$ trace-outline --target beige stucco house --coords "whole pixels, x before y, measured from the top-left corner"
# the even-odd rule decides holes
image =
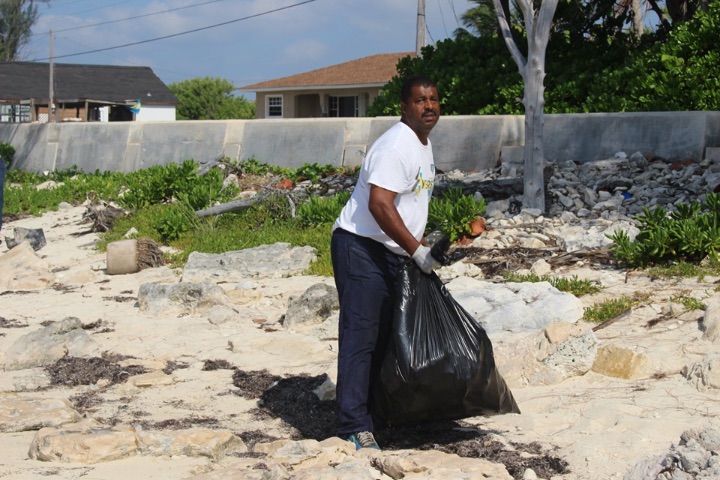
[[[242,91],[253,91],[256,95],[256,118],[302,118],[325,117],[362,117],[384,86],[397,74],[396,65],[401,58],[416,55],[412,52],[379,54],[307,72],[237,88]]]

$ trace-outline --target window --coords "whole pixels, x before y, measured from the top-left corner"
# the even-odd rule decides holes
[[[341,97],[335,96],[329,96],[329,117],[359,117],[358,104],[359,104],[357,96],[345,96]]]
[[[0,123],[18,123],[29,122],[31,121],[30,114],[30,105],[0,105]]]
[[[266,99],[267,106],[267,110],[266,117],[283,117],[283,96],[267,96]]]

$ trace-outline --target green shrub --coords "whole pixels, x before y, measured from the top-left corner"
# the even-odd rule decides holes
[[[708,259],[717,266],[720,247],[720,195],[711,192],[706,195],[705,203],[694,201],[688,204],[676,205],[677,210],[671,213],[661,207],[656,207],[652,210],[643,207],[643,213],[636,218],[640,232],[632,241],[626,231],[619,230],[608,236],[613,242],[611,249],[616,258],[630,267],[639,267],[678,261],[685,261],[693,263]]]
[[[131,209],[139,209],[150,205],[169,202],[179,193],[186,193],[197,180],[197,164],[191,160],[186,160],[180,165],[174,163],[152,166],[146,169],[135,171],[127,175],[127,190],[120,199],[120,203],[124,206]]]
[[[64,201],[69,202],[73,202],[79,192],[74,192],[71,188],[66,185],[60,186],[56,188],[43,189],[37,190],[34,185],[23,185],[19,188],[15,188],[9,187],[6,182],[4,204],[4,213],[27,214],[35,216],[39,216],[48,211],[53,211],[57,210],[59,204]]]
[[[116,172],[110,172],[87,174],[80,171],[75,167],[63,171],[51,172],[47,174],[36,174],[15,169],[7,171],[4,209],[5,213],[40,215],[46,211],[55,210],[61,202],[67,202],[73,204],[78,204],[88,200],[95,200],[116,201],[118,197],[124,182],[125,174]],[[61,183],[53,188],[37,190],[36,186],[50,180]]]
[[[236,165],[244,175],[256,175],[260,176],[270,174],[288,176],[290,176],[291,169],[284,168],[271,165],[261,162],[254,158],[239,161]]]
[[[212,169],[207,174],[202,177],[198,177],[198,181],[184,187],[185,190],[177,193],[177,198],[191,207],[193,211],[201,210],[210,206],[215,202],[224,203],[231,200],[239,191],[236,185],[232,185],[224,186],[224,179],[223,172],[217,169]]]
[[[349,192],[343,191],[334,196],[324,197],[311,196],[306,203],[299,206],[297,210],[297,216],[300,223],[305,227],[316,226],[328,223],[332,223],[336,220],[344,206],[351,196]]]
[[[46,180],[46,177],[43,177],[39,174],[24,171],[16,169],[7,170],[6,175],[6,183],[13,183],[22,184],[23,186],[30,185],[36,185]]]
[[[477,200],[471,195],[464,195],[461,188],[451,188],[440,197],[431,199],[429,206],[428,222],[426,229],[426,233],[434,231],[440,231],[449,236],[451,242],[458,240],[461,236],[470,233],[470,222],[476,219],[476,217],[483,215],[485,210],[485,199]]]
[[[167,242],[179,239],[184,233],[192,230],[195,226],[196,217],[193,210],[189,209],[187,204],[182,203],[178,203],[169,206],[163,210],[159,217],[153,225],[154,228],[158,233],[162,242]]]
[[[287,242],[294,246],[308,245],[316,249],[317,257],[306,274],[332,276],[330,255],[331,223],[317,220],[323,215],[334,220],[348,194],[344,193],[324,201],[337,206],[320,208],[321,214],[309,207],[309,218],[316,219],[302,224],[299,218],[293,218],[291,196],[283,192],[271,195],[244,211],[198,219],[194,212],[215,202],[224,202],[233,198],[237,191],[234,187],[223,187],[223,171],[214,168],[202,177],[197,176],[197,166],[191,160],[179,165],[158,166],[128,174],[111,172],[86,174],[74,168],[42,175],[14,170],[8,171],[8,180],[21,186],[6,186],[6,212],[11,213],[40,215],[46,211],[55,209],[63,201],[77,204],[87,199],[96,200],[117,201],[130,210],[129,214],[115,219],[109,231],[101,234],[96,246],[101,251],[105,250],[108,243],[121,239],[133,227],[139,235],[181,250],[173,256],[174,266],[182,266],[192,251],[215,253],[241,249],[278,242]],[[48,180],[63,181],[64,185],[51,189],[37,190],[35,186]]]
[[[317,163],[310,164],[306,163],[293,172],[296,181],[299,181],[307,179],[316,182],[320,179],[337,172],[339,170],[332,165],[321,165]]]
[[[2,159],[6,162],[8,169],[12,164],[15,153],[15,149],[11,144],[0,142],[0,159]]]
[[[163,203],[170,203],[178,200],[195,210],[203,209],[216,202],[222,202],[230,200],[237,192],[237,188],[231,187],[223,188],[223,173],[218,169],[212,169],[203,176],[198,175],[198,164],[192,160],[186,160],[180,164],[172,163],[154,166],[128,174],[126,178],[126,190],[118,202],[126,208],[135,209],[145,208],[151,205]]]

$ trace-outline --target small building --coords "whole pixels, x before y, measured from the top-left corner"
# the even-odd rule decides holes
[[[347,62],[303,73],[240,87],[240,91],[254,91],[256,95],[256,118],[364,117],[368,108],[386,85],[397,73],[397,65],[401,58],[416,56],[413,52],[378,54]]]
[[[85,122],[102,121],[174,121],[178,100],[170,90],[154,73],[149,67],[67,64],[53,64],[53,101],[49,102],[50,92],[50,69],[48,63],[28,62],[0,62],[0,122],[7,123],[32,122],[65,122],[76,121]]]

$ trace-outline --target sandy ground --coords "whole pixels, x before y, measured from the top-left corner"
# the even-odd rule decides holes
[[[29,292],[1,292],[0,316],[29,327],[0,329],[0,352],[5,352],[18,338],[48,322],[76,316],[85,324],[99,322],[99,327],[88,331],[97,345],[97,354],[108,352],[134,357],[133,362],[157,372],[172,361],[185,366],[146,386],[127,382],[104,389],[96,385],[46,388],[34,391],[29,387],[43,383],[43,369],[0,371],[0,397],[69,399],[78,395],[101,395],[102,400],[87,415],[111,424],[195,418],[214,418],[225,428],[236,432],[259,431],[282,439],[288,432],[278,419],[259,419],[251,413],[257,402],[235,395],[230,370],[203,371],[205,360],[224,360],[246,371],[266,370],[274,375],[328,375],[334,379],[336,340],[284,330],[279,323],[290,295],[298,295],[312,284],[329,279],[309,277],[258,281],[258,287],[234,293],[235,308],[241,313],[239,321],[212,326],[205,316],[155,317],[140,312],[134,300],[142,283],[177,281],[178,272],[165,267],[144,270],[136,274],[111,276],[105,273],[105,256],[93,249],[96,234],[72,235],[88,228],[80,222],[84,208],[79,207],[4,224],[3,239],[16,226],[44,229],[48,244],[36,253],[47,261],[57,276],[58,287]],[[701,389],[681,375],[682,366],[693,364],[719,348],[704,340],[698,326],[701,310],[674,315],[648,328],[648,322],[661,316],[671,296],[682,294],[705,298],[714,293],[716,279],[660,281],[637,275],[625,278],[624,272],[601,272],[578,266],[564,273],[602,279],[607,286],[602,293],[582,301],[588,305],[601,299],[644,291],[654,296],[652,304],[597,332],[600,342],[615,342],[648,353],[653,374],[638,380],[615,379],[591,372],[551,386],[510,386],[523,414],[472,418],[467,421],[512,443],[538,442],[569,463],[571,473],[556,477],[570,479],[619,479],[640,459],[666,452],[686,429],[710,426],[720,428],[720,392]],[[40,462],[28,458],[28,448],[36,432],[0,433],[0,478],[31,479],[39,478],[124,480],[128,478],[167,479],[185,478],[211,469],[211,459],[192,457],[134,457],[93,465]],[[0,256],[8,250],[3,240]]]

